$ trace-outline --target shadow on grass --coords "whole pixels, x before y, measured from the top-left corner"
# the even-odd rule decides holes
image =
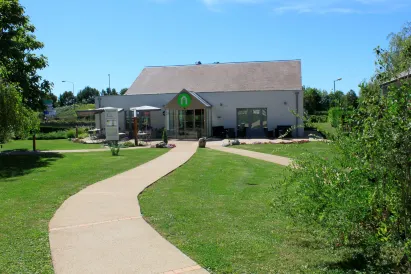
[[[0,179],[4,179],[9,178],[26,175],[35,169],[48,166],[53,162],[59,159],[64,157],[64,155],[57,153],[52,153],[30,152],[26,150],[14,150],[0,153]]]

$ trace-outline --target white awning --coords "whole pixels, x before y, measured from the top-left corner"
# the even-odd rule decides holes
[[[151,106],[141,106],[139,107],[133,107],[129,109],[132,111],[159,111],[162,109],[160,108],[159,108]]]

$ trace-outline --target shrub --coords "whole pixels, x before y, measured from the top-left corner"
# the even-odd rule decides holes
[[[117,141],[112,141],[108,143],[108,145],[112,154],[112,156],[118,156],[120,151],[120,146]]]
[[[351,132],[344,134],[337,130],[334,142],[329,144],[334,152],[334,159],[325,159],[317,155],[303,154],[296,159],[285,182],[286,186],[282,202],[277,205],[285,207],[291,216],[308,223],[319,224],[330,232],[329,242],[337,246],[346,245],[354,246],[361,250],[362,256],[370,265],[372,272],[389,273],[388,268],[394,268],[395,272],[410,273],[411,269],[410,259],[411,229],[411,148],[411,84],[404,83],[400,85],[392,85],[386,95],[381,94],[380,89],[365,84],[361,88],[362,99],[358,109],[354,111],[349,120]]]
[[[134,142],[130,141],[126,141],[128,142],[124,142],[123,145],[123,146],[128,147],[135,147],[135,146]]]
[[[341,108],[337,107],[332,107],[334,108],[330,108],[328,114],[328,122],[331,123],[332,126],[336,128],[342,124],[342,116],[343,112]]]
[[[326,123],[328,119],[328,116],[326,115],[311,115],[310,117],[310,121],[313,123]]]
[[[168,144],[168,140],[167,131],[164,127],[163,131],[162,140],[165,144]]]

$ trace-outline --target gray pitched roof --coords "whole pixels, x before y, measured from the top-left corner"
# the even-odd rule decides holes
[[[251,62],[237,63],[206,64],[198,65],[176,66],[150,67],[146,67],[137,78],[127,92],[126,95],[141,94],[177,93],[184,89],[196,92],[219,92],[242,91],[259,91],[276,90],[280,91],[291,90],[302,90],[301,67],[301,60],[293,60],[291,61]]]

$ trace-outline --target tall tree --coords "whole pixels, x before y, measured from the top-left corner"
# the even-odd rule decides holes
[[[86,86],[85,88],[80,91],[77,95],[77,102],[80,103],[94,104],[94,99],[95,97],[100,95],[99,91],[97,89]]]
[[[329,94],[330,106],[331,107],[340,107],[344,106],[345,100],[345,96],[343,92],[338,90]]]
[[[5,82],[0,81],[0,143],[4,143],[8,141],[13,136],[23,137],[27,135],[29,131],[38,129],[40,121],[36,112],[24,106],[22,99],[21,92],[19,92],[18,88],[13,85],[4,83]]]
[[[52,93],[48,93],[45,98],[46,99],[52,100],[53,104],[53,107],[57,107],[58,105],[58,97]]]
[[[309,114],[313,114],[320,108],[321,94],[319,90],[315,88],[307,87],[306,89],[304,86],[304,108],[308,113]]]
[[[64,91],[59,97],[59,105],[62,106],[67,106],[72,105],[76,102],[76,98],[73,93],[72,91]]]
[[[102,97],[103,96],[114,95],[118,95],[118,94],[115,88],[105,88],[107,89],[103,89],[101,92]]]
[[[0,0],[0,67],[3,67],[2,77],[5,82],[17,84],[18,90],[21,94],[23,104],[32,109],[39,110],[43,110],[43,105],[42,101],[51,90],[53,84],[43,78],[36,73],[47,66],[47,59],[45,56],[36,54],[37,51],[43,48],[44,44],[37,40],[34,34],[35,28],[30,22],[29,17],[24,13],[24,9],[20,4],[18,0]]]
[[[120,95],[125,95],[126,91],[127,93],[128,88],[123,88],[122,90],[121,88]]]
[[[358,97],[356,93],[352,89],[345,95],[347,104],[348,107],[357,108],[358,106]]]

